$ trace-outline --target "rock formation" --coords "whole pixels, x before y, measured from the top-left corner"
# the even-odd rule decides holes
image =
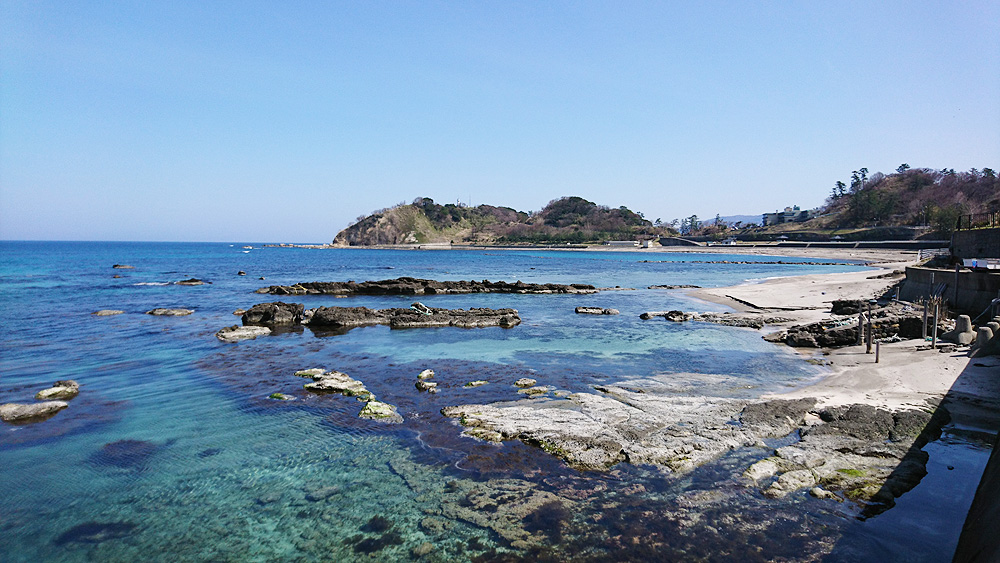
[[[302,304],[276,302],[257,304],[243,314],[242,321],[245,326],[262,326],[269,327],[306,325],[317,330],[332,329],[348,329],[361,326],[386,325],[396,329],[430,327],[444,327],[477,328],[499,326],[507,329],[521,323],[517,309],[499,309],[477,308],[451,310],[428,307],[418,302],[413,304],[410,309],[396,308],[378,310],[365,307],[320,307],[316,309],[305,310]]]
[[[296,303],[273,302],[256,304],[244,313],[241,318],[243,324],[247,326],[264,326],[268,327],[283,326],[293,326],[301,323],[303,319],[304,305]]]
[[[9,403],[0,405],[0,420],[11,423],[20,423],[39,422],[47,419],[69,406],[65,401],[47,401],[46,402],[27,404]]]
[[[124,314],[124,311],[120,310],[114,310],[106,309],[104,310],[99,310],[93,313],[93,315],[98,316],[112,316],[117,315]]]
[[[172,308],[157,308],[146,312],[146,314],[157,316],[183,316],[192,314],[194,311],[190,309]]]
[[[590,284],[530,284],[522,282],[458,281],[438,281],[408,277],[401,278],[380,281],[352,282],[313,282],[301,283],[290,286],[274,286],[258,289],[256,293],[280,295],[311,295],[315,294],[332,295],[410,295],[443,294],[498,293],[529,294],[595,294],[599,290]]]
[[[216,337],[221,341],[231,343],[248,339],[254,339],[260,336],[266,335],[271,333],[271,329],[263,326],[244,326],[235,325],[221,329],[216,333]]]
[[[574,309],[577,314],[606,315],[617,315],[621,313],[618,309],[606,308],[587,306],[579,306]]]
[[[73,380],[65,380],[55,382],[52,387],[38,392],[34,399],[43,401],[52,400],[68,400],[76,397],[79,393],[79,384]]]

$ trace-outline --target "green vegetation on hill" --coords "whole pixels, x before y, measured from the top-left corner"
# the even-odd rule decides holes
[[[484,205],[469,207],[452,204],[439,205],[429,198],[418,198],[411,203],[377,211],[359,220],[339,233],[333,243],[354,246],[458,242],[484,244],[593,243],[617,239],[630,240],[654,238],[668,233],[669,229],[654,226],[640,214],[623,207],[609,208],[575,196],[554,200],[538,213],[526,213],[509,208]]]
[[[989,168],[960,172],[950,169],[911,168],[904,163],[892,174],[875,173],[870,176],[866,167],[853,172],[850,186],[838,180],[818,217],[806,221],[786,223],[765,227],[727,223],[718,218],[702,222],[696,215],[662,224],[658,218],[655,224],[625,207],[609,208],[575,196],[553,200],[540,211],[531,213],[489,205],[469,206],[435,203],[431,198],[418,198],[409,204],[400,204],[362,217],[335,236],[334,245],[359,246],[433,243],[534,244],[598,243],[610,240],[640,240],[677,235],[677,227],[683,235],[698,240],[721,240],[731,237],[746,241],[767,241],[784,237],[793,240],[878,240],[949,237],[960,215],[993,212],[1000,209],[1000,182],[995,171]]]
[[[914,169],[903,163],[894,174],[875,173],[870,178],[865,168],[853,172],[850,188],[838,181],[827,201],[826,216],[818,222],[835,227],[912,226],[929,225],[937,235],[950,235],[960,214],[983,213],[1000,209],[1000,182],[994,170],[985,167],[981,172],[974,168],[967,172],[957,172],[953,169],[936,170],[925,168]]]

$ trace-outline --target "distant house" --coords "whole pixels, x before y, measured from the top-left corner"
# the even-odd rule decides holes
[[[640,245],[639,241],[605,241],[604,245],[620,247],[637,247]]]
[[[767,226],[793,222],[803,222],[818,216],[818,210],[801,210],[799,206],[787,207],[782,211],[777,211],[773,213],[767,213],[762,215],[762,225]]]

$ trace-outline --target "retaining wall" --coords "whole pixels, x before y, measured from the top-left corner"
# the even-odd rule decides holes
[[[945,284],[942,295],[952,309],[969,313],[976,316],[989,307],[992,301],[1000,296],[1000,272],[990,272],[966,270],[953,270],[916,267],[907,267],[905,282],[900,290],[900,300],[914,301],[930,297],[935,287]]]

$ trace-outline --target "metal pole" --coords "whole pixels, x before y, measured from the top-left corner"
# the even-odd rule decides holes
[[[875,363],[879,363],[880,357],[880,342],[876,342],[875,351]]]

